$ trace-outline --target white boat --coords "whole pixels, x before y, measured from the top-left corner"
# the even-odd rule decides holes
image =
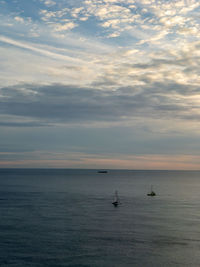
[[[120,203],[120,202],[117,190],[115,192],[114,198],[112,203],[115,207],[119,205]]]

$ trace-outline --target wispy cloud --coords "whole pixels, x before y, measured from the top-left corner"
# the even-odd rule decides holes
[[[22,41],[18,41],[7,37],[1,36],[0,37],[0,41],[4,43],[6,43],[12,45],[16,47],[18,47],[30,50],[51,58],[55,58],[65,61],[63,60],[76,61],[78,60],[74,58],[66,55],[62,55],[61,53],[58,53],[50,51],[50,46],[49,49],[45,49],[45,46],[40,45],[26,42]]]

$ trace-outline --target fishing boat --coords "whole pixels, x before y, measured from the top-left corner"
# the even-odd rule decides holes
[[[120,203],[120,202],[117,190],[115,192],[114,198],[112,203],[116,208]]]
[[[156,194],[153,190],[153,186],[151,184],[151,191],[146,195],[149,196],[156,196]]]

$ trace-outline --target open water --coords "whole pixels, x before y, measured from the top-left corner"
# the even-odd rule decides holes
[[[119,171],[111,170],[102,175],[95,170],[62,170],[42,169],[38,170],[28,169],[0,169],[0,266],[9,266],[20,267],[27,266],[40,267],[44,266],[103,267],[134,266],[139,267],[182,266],[196,267],[200,265],[200,172],[190,171]],[[119,207],[115,207],[111,204],[113,195],[117,189],[122,203]],[[152,184],[158,196],[148,198],[147,193],[150,189]]]

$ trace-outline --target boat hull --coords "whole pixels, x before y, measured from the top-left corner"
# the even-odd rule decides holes
[[[111,203],[115,206],[115,207],[119,205],[120,204],[116,201]]]

